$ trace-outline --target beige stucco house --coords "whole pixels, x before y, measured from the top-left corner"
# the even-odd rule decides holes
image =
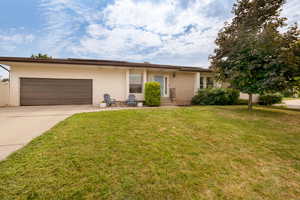
[[[8,100],[8,105],[13,106],[40,105],[56,105],[79,104],[91,104],[98,105],[103,99],[103,94],[108,93],[113,98],[121,102],[126,101],[129,94],[135,94],[138,100],[143,101],[144,97],[144,86],[147,81],[157,81],[161,83],[161,91],[163,102],[170,102],[176,105],[182,105],[189,104],[196,91],[200,88],[218,85],[214,82],[212,72],[208,69],[194,67],[190,67],[144,63],[123,62],[119,61],[79,59],[41,59],[8,57],[0,57],[0,64],[9,66],[10,78]]]

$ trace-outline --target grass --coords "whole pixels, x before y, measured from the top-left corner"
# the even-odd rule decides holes
[[[284,97],[283,100],[300,100],[300,96],[299,98],[291,97]]]
[[[34,140],[24,148],[11,155],[7,160],[0,162],[0,199],[127,199],[131,200],[140,199],[168,199],[172,200],[199,199],[300,199],[300,112],[260,107],[255,107],[255,111],[248,113],[245,106],[204,106],[170,109],[155,109],[112,111],[106,112],[77,114],[63,121],[47,132]]]

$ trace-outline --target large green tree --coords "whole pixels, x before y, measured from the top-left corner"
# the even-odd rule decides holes
[[[34,54],[32,54],[31,58],[40,59],[52,59],[52,57],[50,56],[47,55],[49,54],[42,54],[40,53],[36,55]]]
[[[218,80],[230,82],[231,86],[245,93],[249,94],[249,110],[252,110],[252,94],[272,92],[276,92],[294,86],[298,84],[295,78],[300,75],[299,48],[299,30],[296,24],[288,28],[286,26],[286,18],[280,17],[281,9],[285,1],[283,0],[239,0],[234,4],[232,12],[235,15],[230,23],[225,23],[224,27],[219,33],[215,42],[217,46],[212,56],[210,57],[212,68],[216,71]]]

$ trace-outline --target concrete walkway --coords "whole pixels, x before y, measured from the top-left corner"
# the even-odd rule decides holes
[[[72,115],[77,113],[88,112],[94,112],[108,110],[112,110],[129,109],[127,108],[113,108],[101,109],[98,107],[89,106],[83,105],[85,106],[46,106],[24,107],[12,107],[0,108],[0,160],[5,159],[8,155],[17,150],[21,148],[28,143],[34,138],[40,135],[51,128],[57,123]]]

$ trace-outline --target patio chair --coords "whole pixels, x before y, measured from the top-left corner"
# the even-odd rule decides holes
[[[127,105],[130,106],[137,106],[138,102],[136,99],[135,95],[131,94],[128,96]]]
[[[108,106],[112,106],[114,103],[116,106],[116,100],[115,99],[111,99],[110,95],[108,94],[104,94],[104,101],[107,105]]]

